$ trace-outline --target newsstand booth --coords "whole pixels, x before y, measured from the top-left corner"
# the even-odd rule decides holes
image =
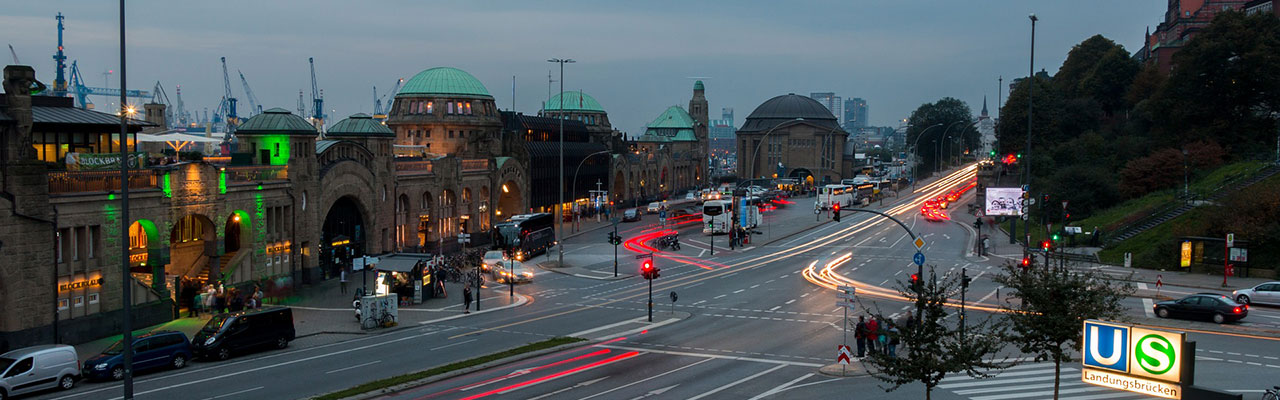
[[[379,257],[379,262],[373,268],[377,277],[373,292],[377,295],[381,295],[393,293],[397,294],[404,304],[418,304],[431,297],[431,289],[435,277],[425,268],[431,258],[428,254],[394,253]]]

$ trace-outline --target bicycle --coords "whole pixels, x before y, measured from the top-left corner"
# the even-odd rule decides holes
[[[371,316],[365,319],[363,326],[384,327],[390,327],[396,325],[395,317],[392,315],[385,308],[376,316]]]
[[[1273,386],[1273,389],[1267,389],[1263,394],[1261,400],[1280,400],[1280,386]]]

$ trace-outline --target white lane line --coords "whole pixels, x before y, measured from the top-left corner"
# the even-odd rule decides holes
[[[1142,282],[1138,283],[1137,284],[1138,289],[1143,290],[1149,290],[1149,288],[1147,284],[1145,283],[1140,283]]]
[[[724,385],[702,394],[688,399],[689,400],[696,400],[710,396],[721,391],[725,390],[742,383],[749,381],[777,370],[785,367],[788,365],[779,365],[766,370]]]
[[[722,295],[724,294],[717,296],[712,299],[718,299],[728,296],[727,295]]]
[[[755,285],[754,285],[749,288],[752,289],[756,288],[760,286],[759,284]]]
[[[709,353],[702,353],[652,349],[605,344],[595,345],[595,347],[663,354],[685,356],[709,358],[754,362],[772,364],[779,364],[782,366],[795,366],[817,368],[824,366],[824,364],[810,363],[794,361],[745,357],[719,354]]]
[[[460,342],[432,348],[428,350],[433,351],[441,349],[459,345],[471,342],[478,340],[478,338],[474,339]]]
[[[807,297],[810,293],[804,293],[800,296],[803,298],[803,297]]]
[[[691,305],[696,305],[701,304],[706,302],[706,300],[701,300],[699,301],[694,303]]]
[[[624,385],[616,387],[612,389],[579,399],[580,400],[584,400],[596,397],[622,389],[628,387],[648,381],[666,375],[688,368],[695,366],[699,364],[713,360],[713,358],[707,358],[700,361],[675,369],[637,381]]]
[[[979,303],[985,302],[988,299],[995,295],[999,290],[1003,288],[1003,286],[999,286],[998,288],[993,290],[982,298],[977,301]]]
[[[737,290],[733,292],[735,294],[740,293],[746,290],[744,289],[741,289]]]
[[[347,367],[333,370],[326,372],[326,374],[330,374],[334,373],[362,367],[367,366],[381,362],[381,360],[375,360],[375,361]]]
[[[813,373],[808,373],[797,378],[791,381],[789,381],[760,394],[747,400],[758,400],[763,398],[780,392],[786,389],[792,385],[810,377],[814,375]]]
[[[609,329],[628,324],[633,323],[641,323],[639,318],[632,318],[634,319],[629,319],[615,323],[601,326],[577,332],[567,335],[569,337],[579,337],[600,331]]]
[[[788,305],[793,303],[797,300],[793,299],[792,299],[783,304],[786,305]]]
[[[776,306],[772,307],[769,311],[775,311],[780,308],[782,307],[780,306]]]
[[[702,249],[698,255],[697,257],[702,257],[707,251],[706,249]]]
[[[1149,318],[1155,318],[1156,316],[1153,309],[1154,303],[1152,299],[1148,298],[1142,299],[1144,305],[1144,309],[1145,315]]]
[[[894,276],[897,276],[904,272],[901,270],[899,270],[895,272]]]
[[[257,390],[265,388],[262,386],[244,390],[225,394],[213,397],[207,398],[206,400],[218,399],[237,395]]]

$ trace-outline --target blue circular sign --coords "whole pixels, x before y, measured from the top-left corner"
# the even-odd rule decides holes
[[[914,263],[918,265],[918,266],[922,266],[925,260],[925,259],[924,255],[920,252],[916,252],[913,258]]]

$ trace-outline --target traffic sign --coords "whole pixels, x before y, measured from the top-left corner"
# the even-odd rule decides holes
[[[671,291],[673,292],[670,292],[670,296],[671,300],[673,303],[677,301],[678,297],[677,293],[675,291]]]
[[[1029,220],[1029,214],[1022,214],[1021,217],[1021,219],[1025,221]]]
[[[848,345],[839,345],[838,348],[837,363],[845,365],[851,364],[852,353]]]
[[[652,258],[652,254],[639,254],[634,257],[637,259],[641,259]]]
[[[837,290],[848,293],[856,293],[856,287],[850,286],[837,286]]]
[[[913,243],[917,249],[921,249],[925,246],[925,241],[921,238],[916,238],[913,242]]]
[[[1022,207],[1024,207],[1024,208],[1029,206],[1029,199],[1022,199],[1021,202]]]
[[[857,299],[855,294],[854,293],[850,293],[840,292],[841,293],[837,293],[837,298],[842,299],[855,300]]]
[[[1024,192],[1028,192],[1029,190],[1029,185],[1027,184],[1025,184],[1021,186],[1022,191]]]
[[[1232,233],[1228,233],[1226,239],[1226,247],[1233,247],[1234,241],[1234,234]]]
[[[922,266],[925,261],[925,259],[924,255],[920,252],[916,252],[914,256],[913,257],[913,262],[919,266]]]
[[[835,303],[837,307],[844,307],[850,309],[855,309],[855,311],[857,307],[857,303],[846,300],[842,300]]]
[[[820,209],[815,207],[814,211],[815,215],[822,213]]]
[[[1028,198],[1029,204],[1034,205],[1035,203],[1035,199],[1033,198]]]

